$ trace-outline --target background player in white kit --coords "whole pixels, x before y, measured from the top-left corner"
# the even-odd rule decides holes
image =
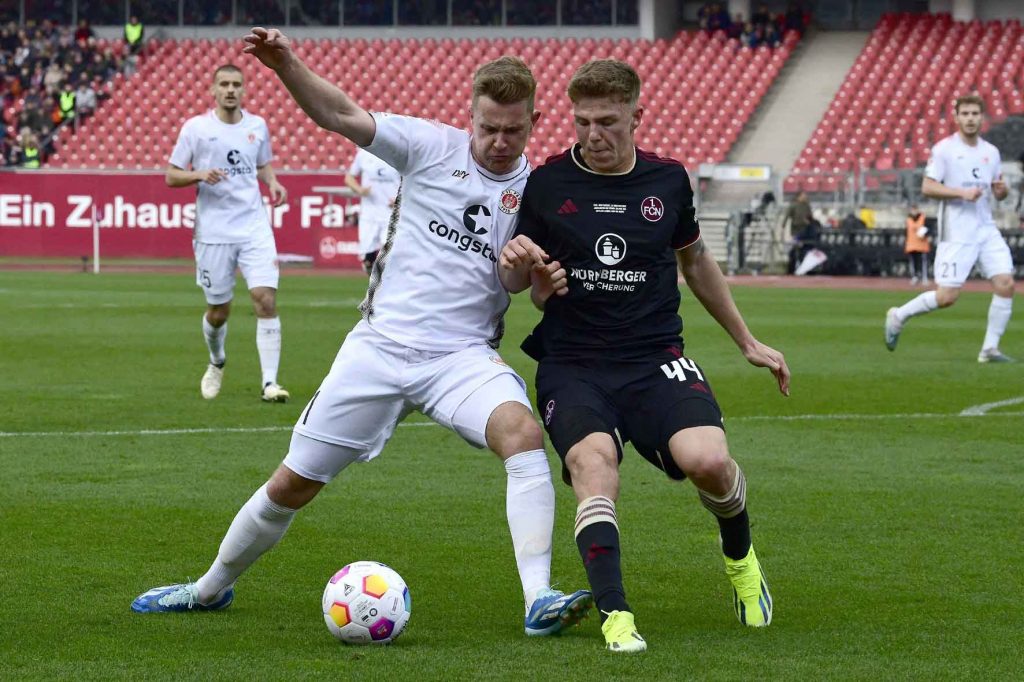
[[[196,582],[155,588],[139,596],[131,606],[137,612],[219,610],[232,603],[236,578],[282,537],[295,513],[350,463],[377,457],[399,422],[414,409],[420,411],[477,447],[487,446],[503,460],[507,475],[506,510],[526,606],[524,628],[527,635],[548,635],[580,620],[593,603],[588,590],[567,594],[549,589],[555,495],[540,428],[533,416],[523,380],[495,352],[510,299],[497,274],[497,256],[514,229],[530,164],[522,153],[539,114],[533,111],[535,80],[524,62],[508,56],[481,66],[473,78],[472,134],[437,122],[385,114],[369,114],[336,87],[313,73],[292,52],[289,40],[276,29],[253,28],[245,50],[273,69],[305,112],[322,127],[341,134],[394,166],[404,179],[386,241],[373,268],[367,294],[360,308],[364,317],[347,336],[330,371],[299,418],[284,462],[235,516],[211,569]]]
[[[401,182],[401,176],[394,168],[360,147],[345,177],[346,185],[361,196],[358,221],[359,251],[364,270],[369,273],[385,240],[388,225]]]
[[[975,264],[979,263],[982,275],[991,280],[994,292],[989,308],[987,329],[978,359],[980,363],[1013,361],[999,350],[999,343],[1011,316],[1014,288],[1012,255],[992,216],[992,200],[1004,200],[1009,190],[1001,175],[1001,161],[998,149],[979,136],[984,110],[983,99],[975,94],[957,98],[954,109],[958,132],[938,142],[933,148],[922,185],[922,194],[941,201],[938,225],[938,244],[933,271],[938,289],[921,294],[902,306],[888,309],[885,327],[885,342],[889,350],[895,350],[902,327],[912,317],[953,305],[959,297],[960,290]]]
[[[219,66],[214,73],[212,91],[217,106],[206,113],[189,119],[182,127],[165,178],[170,187],[197,186],[197,214],[193,242],[196,261],[197,284],[203,288],[208,306],[201,323],[211,359],[200,383],[202,397],[215,399],[221,388],[225,359],[225,343],[235,280],[236,267],[240,269],[250,292],[257,320],[256,340],[262,373],[261,398],[269,402],[285,402],[290,394],[276,382],[281,350],[281,326],[275,305],[279,278],[276,247],[270,224],[260,193],[258,180],[266,184],[275,207],[286,202],[287,191],[276,179],[271,163],[270,134],[263,118],[242,110],[243,80],[241,69],[231,64]]]

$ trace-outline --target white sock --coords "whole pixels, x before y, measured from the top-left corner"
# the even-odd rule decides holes
[[[1012,313],[1012,298],[1009,298],[993,295],[988,312],[988,321],[986,333],[983,345],[983,350],[998,348],[1000,339],[1006,329]]]
[[[228,326],[226,322],[219,327],[215,327],[208,322],[205,312],[202,319],[202,324],[204,336],[210,355],[210,361],[212,364],[221,365],[225,363],[225,343]]]
[[[516,454],[506,460],[507,481],[506,512],[525,600],[528,609],[540,591],[549,587],[555,499],[547,457],[544,450],[534,450]]]
[[[277,374],[279,365],[281,346],[281,325],[279,317],[273,318],[258,318],[256,340],[262,373],[262,385],[269,383],[277,383]]]
[[[266,491],[267,484],[263,484],[239,511],[230,526],[220,546],[218,555],[208,571],[196,581],[200,602],[207,603],[214,601],[236,582],[238,577],[264,553],[278,543],[289,526],[297,510],[282,507],[271,501]]]
[[[930,312],[938,308],[937,296],[935,291],[929,291],[919,295],[902,306],[897,309],[897,316],[901,324],[905,322],[912,317]]]

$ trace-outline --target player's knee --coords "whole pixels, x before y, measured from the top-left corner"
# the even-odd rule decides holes
[[[734,466],[733,461],[726,451],[716,449],[698,453],[688,459],[687,466],[683,469],[687,476],[698,484],[706,484],[714,487],[715,483],[719,482],[723,484],[732,479]]]
[[[529,409],[517,402],[510,402],[498,407],[488,421],[487,432],[488,444],[494,452],[504,459],[520,453],[543,448],[543,436],[540,428]]]
[[[206,318],[210,325],[216,328],[222,326],[227,322],[229,314],[229,308],[226,306],[209,306],[206,314]]]
[[[309,503],[325,485],[321,482],[305,478],[297,474],[282,464],[275,471],[268,482],[267,491],[268,497],[276,504],[292,509],[299,509]]]
[[[959,288],[939,288],[936,292],[936,299],[937,303],[940,308],[946,308],[953,305],[957,300],[959,296]]]
[[[1006,275],[994,278],[993,283],[994,293],[999,296],[1006,298],[1010,298],[1014,296],[1015,285],[1012,276]]]
[[[571,475],[574,482],[613,475],[617,475],[618,461],[618,453],[614,441],[610,435],[605,433],[592,433],[587,436],[570,448],[565,457],[565,464]]]

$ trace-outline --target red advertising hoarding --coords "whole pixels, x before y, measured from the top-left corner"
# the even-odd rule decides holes
[[[192,258],[191,241],[195,215],[195,189],[189,188],[170,189],[165,183],[163,173],[124,173],[23,171],[0,173],[0,257],[92,257],[94,220],[99,225],[101,258]],[[279,208],[268,207],[279,253],[314,259],[317,265],[359,268],[357,231],[348,213],[353,200],[345,195],[343,175],[310,173],[279,174],[279,179],[289,192],[288,202]]]

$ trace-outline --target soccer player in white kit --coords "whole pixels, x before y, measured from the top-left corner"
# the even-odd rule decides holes
[[[345,178],[346,185],[361,196],[359,209],[358,230],[360,256],[365,271],[369,273],[385,239],[387,229],[401,181],[401,176],[393,167],[364,149],[359,148]]]
[[[999,343],[1011,317],[1014,289],[1012,253],[992,218],[992,200],[1001,201],[1008,195],[1008,188],[1001,175],[1001,161],[998,149],[979,136],[984,110],[983,99],[975,94],[957,98],[954,109],[958,132],[938,142],[933,148],[922,185],[922,193],[941,202],[938,224],[939,243],[934,262],[934,273],[937,289],[921,294],[902,306],[889,309],[886,316],[885,341],[888,350],[895,350],[902,328],[910,318],[953,305],[959,297],[960,290],[976,262],[985,277],[991,280],[994,292],[989,308],[987,329],[978,359],[979,363],[1002,363],[1014,361],[999,350]]]
[[[267,213],[262,202],[258,181],[265,183],[276,207],[286,202],[287,192],[274,175],[269,131],[263,119],[240,108],[244,92],[242,71],[230,63],[215,69],[212,90],[217,106],[204,114],[190,118],[183,126],[170,158],[165,180],[170,187],[196,186],[196,220],[193,240],[197,285],[203,288],[208,306],[201,323],[210,358],[200,385],[202,398],[213,399],[220,393],[226,356],[225,345],[236,271],[239,267],[249,289],[257,320],[257,347],[262,372],[261,399],[268,402],[285,402],[290,394],[277,383],[281,346],[281,326],[275,305],[279,279],[276,247]]]
[[[444,124],[410,117],[366,112],[335,86],[315,74],[292,53],[289,39],[275,29],[253,28],[245,50],[273,69],[305,112],[320,126],[343,135],[393,166],[404,178],[386,240],[374,265],[360,321],[347,336],[330,371],[298,419],[286,458],[269,479],[236,514],[210,570],[196,582],[155,588],[139,596],[131,606],[137,612],[219,610],[232,603],[234,582],[259,556],[279,542],[295,513],[350,463],[376,458],[402,418],[416,409],[477,447],[488,447],[502,459],[507,473],[506,512],[526,604],[524,626],[527,635],[549,635],[581,620],[594,601],[587,590],[566,594],[549,588],[555,496],[540,428],[533,416],[523,381],[496,353],[510,297],[498,278],[497,257],[514,228],[530,166],[523,152],[539,113],[533,111],[534,79],[524,62],[508,56],[481,66],[473,78],[472,135]]]

